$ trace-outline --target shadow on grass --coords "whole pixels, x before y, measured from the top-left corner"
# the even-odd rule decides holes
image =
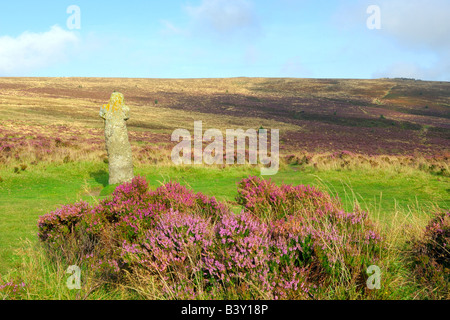
[[[90,175],[96,182],[100,184],[104,187],[106,187],[108,186],[109,176],[108,172],[107,172],[103,169],[93,172],[91,172]]]
[[[104,197],[109,195],[113,193],[117,186],[121,185],[119,184],[109,185],[109,175],[107,171],[103,169],[93,172],[91,172],[90,175],[95,181],[103,186],[103,188],[100,192],[99,197]]]

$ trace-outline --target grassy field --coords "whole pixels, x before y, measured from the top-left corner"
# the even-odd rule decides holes
[[[146,178],[153,189],[173,179],[197,192],[212,196],[227,203],[238,213],[242,208],[236,203],[237,183],[243,178],[260,175],[259,168],[250,166],[173,166],[170,161],[170,151],[174,145],[170,140],[170,133],[177,128],[192,130],[194,120],[202,120],[206,128],[280,128],[282,166],[276,175],[269,177],[277,184],[312,185],[341,198],[346,210],[351,211],[356,203],[391,237],[390,245],[399,249],[405,246],[408,235],[426,225],[432,212],[450,209],[449,147],[450,127],[449,113],[450,99],[450,83],[397,80],[325,80],[241,78],[231,79],[168,80],[148,79],[96,79],[74,78],[51,79],[31,78],[1,78],[0,83],[0,249],[0,274],[5,279],[34,270],[29,280],[33,289],[29,298],[80,299],[81,295],[61,289],[64,278],[64,266],[50,266],[40,253],[32,250],[38,243],[37,222],[39,217],[63,205],[83,200],[95,205],[114,191],[115,186],[108,186],[108,168],[99,109],[113,90],[122,92],[133,113],[128,123],[136,174]],[[86,293],[91,298],[136,298],[134,294],[116,288],[109,291],[103,287]],[[414,285],[409,285],[404,293],[397,287],[389,298],[414,298]],[[39,286],[46,288],[41,296]]]
[[[32,166],[18,174],[11,168],[4,168],[0,170],[3,181],[0,185],[0,204],[2,209],[0,215],[0,228],[2,235],[0,239],[1,256],[0,271],[5,274],[15,264],[14,250],[21,247],[20,239],[29,239],[33,242],[37,241],[37,223],[38,217],[63,205],[81,200],[93,203],[109,195],[115,188],[107,185],[107,165],[103,163],[87,163],[53,164]],[[403,215],[432,212],[434,207],[450,209],[449,189],[449,178],[436,176],[417,170],[408,170],[397,172],[388,167],[375,170],[371,169],[319,170],[311,168],[299,170],[298,166],[287,166],[271,179],[277,183],[315,185],[327,192],[338,195],[351,211],[356,200],[363,209],[368,210],[376,220],[388,225],[394,214],[399,212]],[[149,165],[136,168],[136,174],[147,178],[151,187],[155,188],[171,180],[177,181],[199,192],[216,197],[220,200],[229,202],[239,210],[235,202],[237,182],[250,175],[259,175],[259,168],[243,167],[222,169],[203,167],[162,167]]]

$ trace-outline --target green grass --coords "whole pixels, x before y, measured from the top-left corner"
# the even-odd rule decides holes
[[[79,163],[55,164],[30,166],[20,174],[14,173],[14,168],[0,168],[0,175],[4,181],[0,183],[0,274],[5,274],[20,263],[16,250],[24,248],[20,239],[29,239],[33,245],[37,243],[37,221],[40,216],[63,205],[83,200],[93,203],[111,194],[115,186],[108,186],[107,164],[101,163]],[[278,183],[315,185],[323,190],[340,196],[347,209],[351,209],[356,199],[363,209],[368,209],[373,217],[388,224],[394,212],[431,212],[436,205],[446,209],[450,208],[450,200],[448,186],[450,181],[449,177],[440,177],[417,170],[409,169],[398,172],[390,168],[380,169],[367,169],[317,170],[310,168],[301,170],[297,167],[290,166],[280,170],[278,174],[269,178]],[[249,175],[259,175],[259,169],[248,167],[230,167],[223,169],[212,167],[159,167],[149,166],[135,168],[135,174],[145,176],[153,189],[172,179],[192,188],[194,191],[216,196],[218,200],[230,202],[235,210],[239,210],[238,206],[233,204],[237,182]]]

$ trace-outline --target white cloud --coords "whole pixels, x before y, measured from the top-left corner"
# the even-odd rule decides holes
[[[381,11],[381,28],[380,33],[392,37],[404,45],[410,46],[412,48],[420,48],[427,47],[431,48],[448,47],[450,46],[449,36],[450,32],[450,1],[446,0],[380,0],[376,1],[370,0],[363,0],[361,1],[351,1],[343,3],[339,6],[332,19],[336,27],[346,30],[349,29],[362,28],[366,29],[366,22],[370,15],[365,11],[369,6],[375,4],[379,6]]]
[[[67,58],[80,42],[79,36],[73,32],[65,30],[56,25],[48,31],[41,33],[37,33],[25,32],[16,37],[4,36],[0,37],[0,76],[22,76],[27,75],[35,70],[53,65],[63,61]]]
[[[421,60],[412,61],[407,59],[395,61],[374,73],[374,77],[404,77],[428,80],[450,80],[450,0],[380,0],[376,1],[368,0],[346,3],[340,6],[333,19],[337,27],[346,31],[350,29],[363,31],[366,27],[366,21],[369,16],[366,12],[367,7],[372,4],[378,4],[381,10],[381,30],[369,31],[373,34],[383,36],[385,40],[394,43],[402,50],[410,56],[412,54],[434,56],[433,61]]]
[[[424,66],[417,63],[413,64],[400,61],[392,65],[389,69],[384,72],[387,75],[391,74],[399,76],[403,74],[405,77],[429,80],[450,80],[450,2],[446,0],[431,0],[427,1],[413,0],[391,0],[382,2],[382,32],[386,35],[393,38],[400,45],[406,49],[413,51],[426,51],[431,52],[437,57],[436,62],[428,66]]]
[[[245,32],[255,32],[259,27],[258,21],[251,2],[244,0],[202,0],[202,3],[198,6],[187,6],[185,9],[196,25],[203,31],[212,31],[222,36],[227,36],[231,34],[235,34]]]
[[[391,0],[383,2],[381,6],[382,12],[382,28],[385,33],[394,37],[403,44],[416,48],[425,47],[437,50],[450,47],[450,2],[447,0],[430,0],[426,1],[418,0]]]

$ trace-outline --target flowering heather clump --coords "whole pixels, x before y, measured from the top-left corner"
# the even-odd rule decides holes
[[[264,219],[272,220],[278,218],[284,217],[290,214],[295,214],[298,210],[307,209],[305,210],[315,211],[319,209],[326,210],[333,210],[339,205],[336,199],[332,199],[329,195],[321,192],[314,187],[301,185],[297,186],[286,185],[278,186],[270,180],[265,180],[255,177],[250,177],[240,181],[238,188],[238,194],[236,198],[238,204],[243,205],[245,209]]]
[[[23,282],[19,284],[15,284],[15,283],[11,281],[3,284],[2,285],[0,281],[0,300],[19,300],[24,299],[24,295],[26,294],[25,286],[26,287],[25,283]]]
[[[353,214],[342,217],[344,220],[331,222],[330,215],[325,214],[317,215],[313,212],[309,215],[293,215],[271,222],[271,233],[276,260],[276,265],[282,278],[281,282],[297,284],[301,285],[301,290],[296,295],[310,296],[317,286],[326,286],[334,277],[349,276],[363,277],[365,268],[377,260],[377,246],[381,240],[378,234],[364,226],[355,229],[347,228],[352,222],[351,218]],[[365,232],[369,234],[374,239],[367,240]],[[353,219],[353,223],[359,223],[357,219]],[[282,290],[281,293],[288,294],[290,293]]]
[[[313,187],[300,185],[300,186],[283,185],[279,187],[270,181],[263,180],[256,177],[251,177],[243,180],[239,183],[237,200],[246,209],[262,219],[271,221],[272,234],[278,246],[277,250],[281,250],[283,259],[290,261],[297,259],[297,267],[304,265],[303,261],[316,265],[318,271],[337,276],[342,269],[347,270],[348,275],[355,273],[364,278],[364,268],[376,261],[381,239],[368,218],[367,213],[356,208],[354,212],[346,213],[342,208],[339,199],[335,199]],[[286,255],[288,245],[291,251],[299,252],[294,258]]]
[[[154,218],[167,208],[162,204],[153,202],[151,193],[148,189],[148,185],[145,179],[141,177],[136,177],[129,183],[125,183],[117,187],[110,198],[104,200],[92,210],[92,214],[85,219],[87,231],[93,233],[97,233],[101,231],[100,229],[105,225],[112,227],[119,237],[136,238],[139,234],[140,230],[150,227],[154,221]]]
[[[152,201],[164,205],[167,209],[171,208],[176,211],[182,211],[192,212],[207,217],[212,217],[213,219],[229,211],[225,204],[219,202],[213,197],[209,197],[200,193],[197,194],[176,182],[172,181],[162,186],[161,186],[151,193]]]
[[[72,205],[68,205],[40,217],[38,224],[39,235],[40,240],[55,247],[57,247],[65,242],[68,235],[74,232],[74,231],[78,226],[84,215],[88,213],[92,209],[90,205],[85,202],[81,202]]]
[[[280,188],[286,202],[287,214],[295,214],[299,211],[305,211],[316,212],[320,211],[333,212],[339,209],[341,205],[338,198],[332,198],[329,194],[321,192],[316,188],[312,186],[308,186],[300,185],[296,186],[288,185],[282,185]]]
[[[305,299],[313,285],[308,282],[307,265],[309,261],[305,258],[303,263],[296,263],[308,255],[309,239],[302,234],[277,234],[278,229],[272,225],[266,224],[249,212],[243,211],[239,215],[227,214],[215,225],[215,238],[209,254],[202,260],[205,277],[208,283],[220,285],[226,292],[234,296],[256,299],[261,298],[265,299],[296,298]]]
[[[97,272],[100,277],[104,278],[117,280],[120,276],[121,270],[127,266],[121,257],[122,251],[122,245],[123,241],[132,243],[136,242],[148,229],[153,227],[158,216],[167,210],[164,204],[156,203],[152,202],[152,194],[148,189],[148,185],[145,179],[141,177],[135,177],[131,182],[122,184],[116,188],[111,197],[102,201],[88,214],[84,218],[82,224],[86,239],[99,245],[92,248],[92,250],[84,253],[82,259],[92,267]]]
[[[88,204],[84,202],[80,202],[72,205],[67,205],[44,216],[40,217],[38,224],[38,235],[40,240],[44,243],[46,248],[52,257],[63,258],[67,263],[74,264],[78,263],[82,255],[92,251],[96,244],[96,239],[92,238],[85,230],[84,226],[86,217],[91,215],[92,207]]]
[[[113,197],[115,201],[119,202],[120,201],[133,200],[141,202],[144,201],[149,201],[148,184],[145,178],[139,176],[134,178],[131,182],[123,184],[117,187],[113,193]]]
[[[225,288],[238,291],[242,295],[250,295],[256,288],[264,292],[270,292],[272,286],[269,282],[269,264],[270,254],[269,231],[266,225],[260,221],[248,212],[243,212],[238,215],[230,214],[224,215],[220,221],[215,225],[215,232],[214,247],[209,256],[205,257],[203,261],[205,272],[205,277],[209,278],[211,283],[218,283]]]
[[[196,212],[200,215],[211,218],[214,222],[222,216],[230,212],[228,207],[224,203],[217,201],[215,197],[209,197],[201,193],[197,193],[195,197],[196,199],[196,205],[197,207]]]
[[[269,180],[265,180],[254,177],[250,177],[241,180],[238,185],[238,194],[236,198],[237,203],[243,206],[245,210],[252,212],[256,215],[264,219],[270,219],[274,216],[284,216],[286,211],[285,200],[285,196],[281,189],[274,183]]]
[[[122,245],[122,254],[124,261],[134,267],[143,268],[153,275],[159,275],[166,284],[166,287],[162,289],[168,296],[173,295],[179,298],[198,294],[197,289],[202,276],[201,271],[201,261],[207,253],[212,242],[212,226],[208,220],[191,214],[174,211],[171,208],[167,213],[160,216],[154,228],[148,230],[139,241],[133,244],[124,241]]]
[[[154,230],[165,216],[174,211],[205,218],[222,214],[228,210],[225,205],[215,200],[200,193],[196,194],[177,183],[172,182],[160,187],[154,191],[149,190],[147,182],[143,177],[135,177],[132,181],[118,186],[110,197],[101,201],[98,205],[93,208],[84,203],[66,206],[39,219],[39,237],[45,244],[52,244],[52,248],[66,256],[70,255],[72,260],[82,260],[97,271],[100,276],[110,279],[118,279],[122,270],[128,267],[122,256],[124,243],[131,245],[140,244],[150,230]]]
[[[414,241],[412,253],[413,269],[419,281],[427,286],[440,298],[449,299],[450,267],[450,212],[442,212],[434,215],[434,216],[426,227],[424,235],[422,239]]]
[[[94,270],[97,277],[111,281],[126,281],[125,273],[131,276],[145,274],[155,280],[161,294],[166,298],[188,299],[199,298],[304,299],[314,296],[315,292],[346,273],[348,281],[362,281],[364,268],[376,262],[380,238],[368,218],[367,213],[359,210],[349,213],[342,210],[339,201],[313,187],[284,185],[278,186],[271,182],[254,177],[242,180],[239,184],[237,200],[243,207],[241,214],[234,214],[223,204],[200,193],[195,193],[175,182],[170,182],[152,191],[144,178],[136,177],[130,182],[117,187],[111,197],[102,201],[93,208],[84,203],[67,206],[42,217],[39,222],[40,240],[52,244],[57,240],[57,246],[49,247],[66,252],[71,248],[83,263]]]
[[[272,249],[277,259],[275,261],[279,269],[288,269],[292,267],[296,269],[309,265],[312,261],[314,253],[314,242],[312,237],[314,230],[306,223],[302,220],[305,218],[298,216],[289,216],[285,219],[281,219],[271,222],[270,227],[271,227]]]
[[[171,181],[166,184],[156,189],[152,194],[153,200],[165,205],[168,208],[172,208],[175,210],[184,210],[188,208],[193,207],[195,203],[195,196],[193,192],[185,187],[176,182]]]

